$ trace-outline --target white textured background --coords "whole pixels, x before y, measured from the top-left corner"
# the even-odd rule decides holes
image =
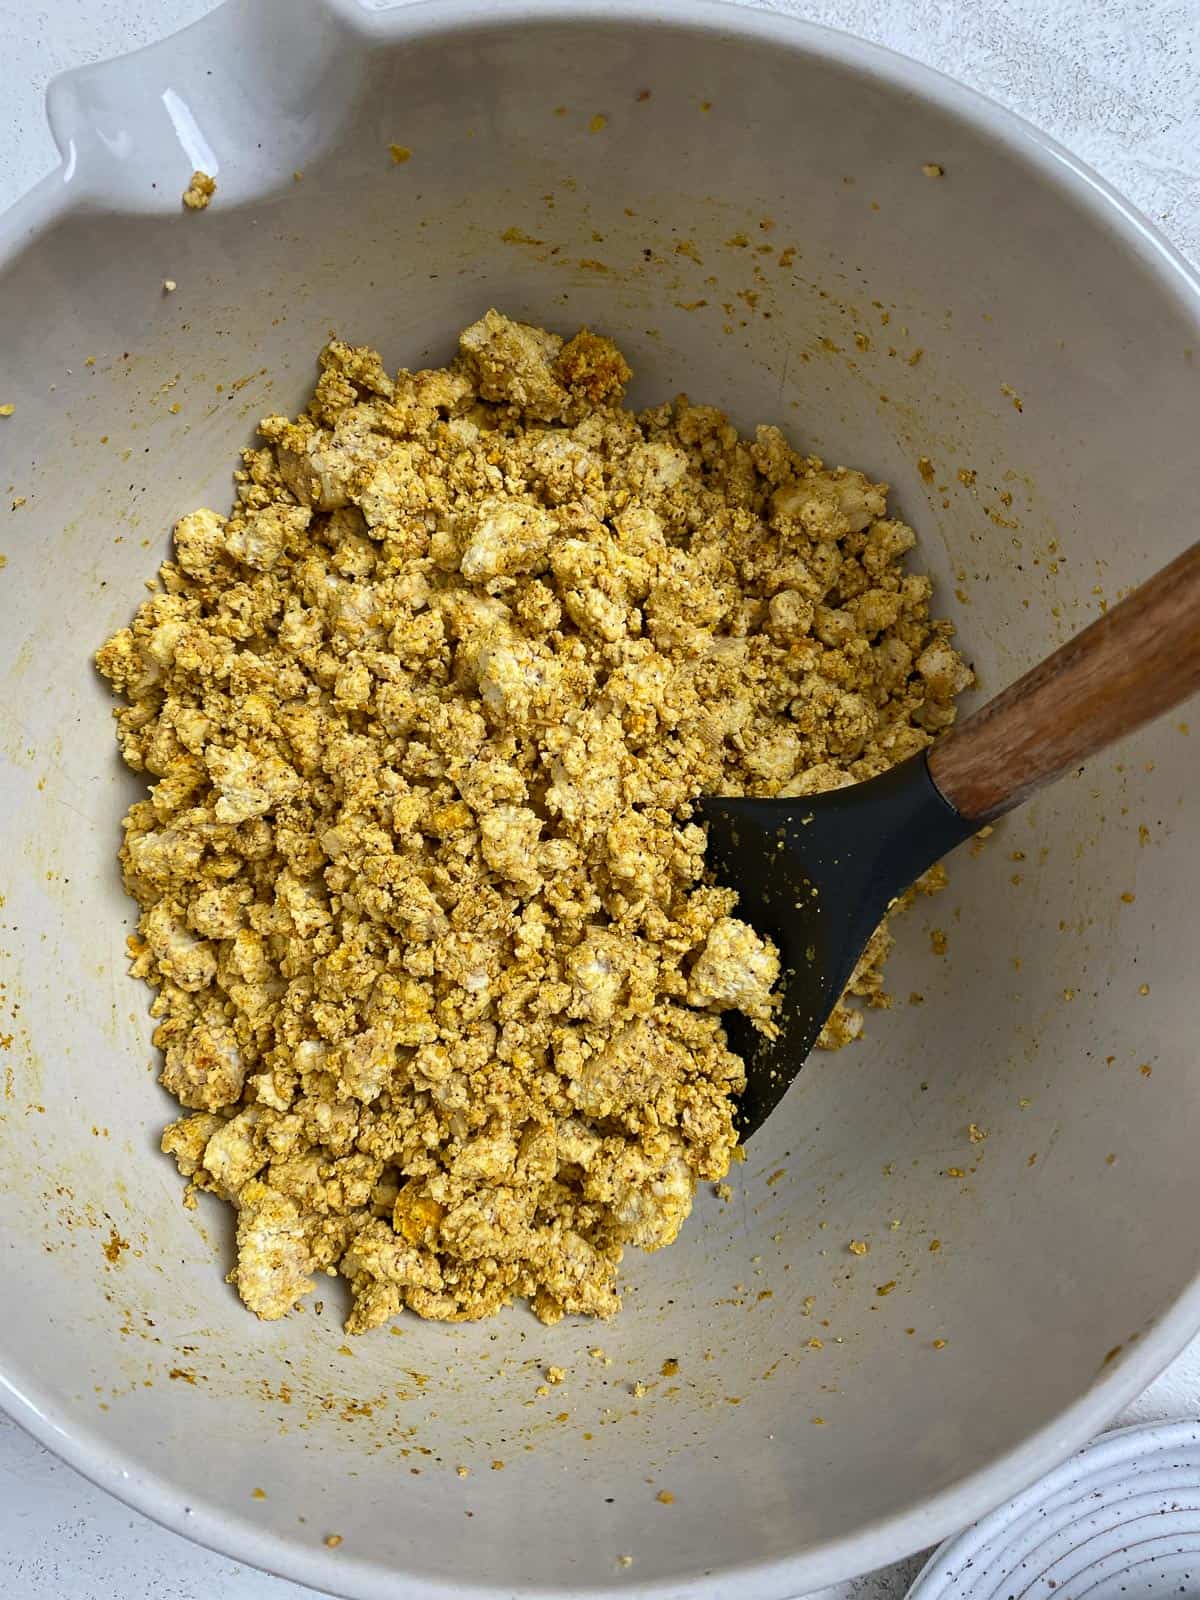
[[[1194,262],[1200,264],[1200,0],[810,0],[777,0],[777,8],[868,37],[938,68],[994,97],[1056,136],[1137,203]],[[313,1592],[267,1577],[192,1546],[107,1497],[29,1440],[0,1414],[0,1595],[5,1600],[303,1600]],[[53,0],[52,6],[0,0],[0,210],[57,163],[41,110],[47,78],[69,67],[123,52],[173,31],[212,9],[216,0]],[[1126,1420],[1200,1415],[1200,1340],[1127,1412]],[[899,1600],[918,1565],[915,1561],[825,1593],[824,1600]]]

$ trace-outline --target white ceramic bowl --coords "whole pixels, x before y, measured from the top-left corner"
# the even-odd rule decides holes
[[[348,1596],[602,1593],[779,1598],[896,1558],[981,1514],[1079,1443],[1158,1370],[1200,1324],[1194,908],[1200,897],[1195,746],[1171,719],[1044,797],[953,868],[949,892],[910,915],[890,975],[898,1003],[854,1050],[816,1059],[750,1150],[729,1205],[706,1193],[678,1246],[628,1263],[627,1309],[615,1325],[542,1327],[520,1309],[481,1327],[404,1323],[345,1349],[332,1282],[323,1313],[260,1326],[224,1287],[229,1217],[217,1207],[188,1212],[156,1135],[173,1108],[156,1084],[145,993],[123,975],[128,913],[113,857],[134,782],[120,769],[90,651],[127,619],[182,510],[228,501],[230,465],[259,415],[301,404],[330,327],[413,367],[448,356],[454,331],[491,304],[568,330],[590,322],[616,335],[637,369],[639,401],[676,393],[722,402],[743,425],[778,419],[808,448],[887,477],[988,691],[1194,537],[1200,298],[1195,280],[1150,229],[1063,152],[953,83],[852,40],[756,12],[698,4],[438,5],[367,15],[344,0],[238,0],[164,46],[57,81],[49,102],[63,167],[0,225],[0,399],[18,408],[0,427],[0,736],[6,849],[0,862],[0,1240],[8,1290],[0,1326],[0,1397],[17,1418],[102,1485],[206,1544]],[[179,197],[195,165],[218,177],[212,209],[185,215]],[[566,1385],[538,1397],[540,1362],[569,1368]]]

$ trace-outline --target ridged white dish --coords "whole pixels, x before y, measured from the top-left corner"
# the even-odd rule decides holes
[[[1184,1422],[1121,1429],[1105,1435],[1066,1461],[1024,1493],[942,1547],[929,1562],[909,1592],[908,1600],[1145,1600],[1195,1596],[1200,1590],[1200,1424]]]

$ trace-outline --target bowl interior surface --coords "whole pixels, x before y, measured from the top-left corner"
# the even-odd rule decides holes
[[[870,1014],[865,1042],[813,1061],[735,1170],[728,1203],[705,1190],[675,1247],[626,1261],[626,1310],[613,1324],[542,1327],[522,1308],[477,1327],[403,1322],[347,1346],[338,1284],[284,1324],[258,1325],[228,1288],[230,1216],[214,1202],[189,1212],[157,1135],[176,1108],[158,1086],[146,992],[124,974],[130,915],[115,861],[120,818],[139,786],[120,766],[92,650],[128,619],[184,510],[228,506],[231,468],[261,415],[302,406],[329,330],[411,368],[447,360],[457,331],[490,305],[568,333],[585,323],[615,336],[636,371],[637,404],[687,394],[723,407],[742,428],[775,421],[803,448],[886,479],[984,692],[993,692],[1185,544],[1200,508],[1194,468],[1197,302],[1165,257],[1007,123],[876,52],[776,21],[697,8],[652,19],[592,11],[469,24],[454,8],[348,23],[340,10],[235,3],[164,47],[59,84],[51,108],[71,171],[67,198],[0,271],[2,400],[18,405],[0,437],[0,762],[6,842],[0,878],[0,1242],[12,1294],[0,1337],[0,1397],[89,1470],[177,1526],[332,1590],[366,1596],[437,1587],[715,1593],[741,1567],[747,1597],[787,1595],[926,1543],[954,1513],[939,1497],[1041,1434],[1050,1453],[1059,1417],[1131,1363],[1194,1280],[1199,1246],[1180,1221],[1200,1209],[1192,908],[1200,894],[1194,743],[1174,716],[1072,777],[950,863],[950,889],[905,917],[889,972],[894,1009]],[[200,216],[178,208],[193,164],[216,173],[217,198]],[[569,1370],[565,1384],[537,1396],[547,1362]]]

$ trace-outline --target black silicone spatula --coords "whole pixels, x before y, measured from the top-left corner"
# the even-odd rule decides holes
[[[703,798],[696,811],[708,828],[708,860],[716,880],[739,891],[737,914],[778,945],[784,969],[778,1037],[767,1040],[738,1012],[725,1016],[731,1045],[746,1061],[747,1083],[736,1117],[743,1140],[762,1125],[802,1066],[872,933],[893,900],[940,857],[982,827],[1128,732],[1151,720],[1200,688],[1200,544],[1195,545],[933,746],[875,779],[820,795],[786,800]]]

